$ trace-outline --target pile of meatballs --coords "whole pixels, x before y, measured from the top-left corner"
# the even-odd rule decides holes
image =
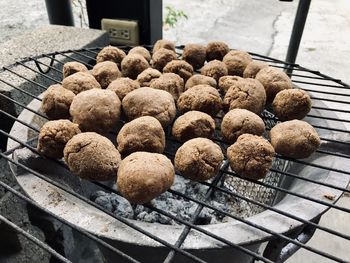
[[[139,204],[147,203],[170,188],[174,181],[175,171],[183,177],[196,181],[204,181],[213,178],[220,168],[226,156],[233,171],[242,177],[257,180],[265,177],[272,165],[273,159],[276,153],[292,158],[307,158],[320,146],[320,139],[314,128],[302,120],[311,109],[311,100],[306,91],[293,87],[290,79],[283,71],[269,66],[263,62],[253,60],[247,52],[231,49],[223,42],[210,42],[207,46],[196,44],[188,44],[184,47],[181,58],[176,55],[174,43],[166,40],[160,40],[155,43],[152,52],[141,46],[132,48],[127,54],[117,47],[107,46],[98,53],[95,66],[90,70],[83,64],[76,62],[64,63],[62,84],[51,85],[43,95],[41,110],[51,120],[44,124],[40,131],[37,148],[43,154],[51,158],[64,158],[65,162],[73,174],[81,178],[95,181],[116,180],[117,190],[132,203]],[[274,126],[269,132],[270,141],[262,137],[266,130],[260,115],[268,106],[281,122]],[[182,145],[177,149],[173,162],[163,154],[166,144],[165,131]],[[215,129],[219,130],[221,139],[229,146],[225,155],[221,147],[212,140]],[[115,144],[105,137],[112,131],[116,131]],[[214,120],[220,116],[221,122]]]

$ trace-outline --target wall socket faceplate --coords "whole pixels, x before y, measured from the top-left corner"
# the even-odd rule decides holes
[[[139,29],[138,22],[133,20],[129,20],[111,19],[103,18],[101,21],[101,27],[104,31],[105,29],[109,35],[111,43],[112,44],[140,45],[139,44]]]

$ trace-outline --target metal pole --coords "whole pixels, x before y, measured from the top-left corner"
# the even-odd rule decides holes
[[[45,0],[47,12],[48,14],[50,24],[65,25],[70,26],[74,26],[74,22],[71,4],[71,0]]]

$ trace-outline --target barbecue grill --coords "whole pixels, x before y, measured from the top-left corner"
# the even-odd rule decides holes
[[[38,111],[41,103],[41,93],[51,84],[61,83],[62,75],[62,65],[68,61],[78,61],[90,68],[95,64],[95,57],[101,48],[87,48],[79,50],[71,50],[30,57],[2,69],[3,73],[0,81],[17,90],[21,97],[25,97],[30,104],[26,105],[1,93],[2,99],[14,102],[21,111],[18,117],[13,114],[0,109],[1,114],[15,122],[10,132],[1,129],[0,133],[8,138],[7,151],[0,155],[9,162],[13,173],[27,197],[0,181],[0,186],[10,192],[94,241],[98,245],[107,261],[134,262],[251,262],[255,261],[270,262],[283,262],[298,249],[302,248],[337,262],[346,262],[349,258],[345,259],[306,244],[316,229],[350,241],[350,233],[342,233],[330,228],[318,225],[319,218],[329,209],[333,208],[345,213],[350,213],[350,209],[339,206],[336,203],[343,193],[350,193],[347,188],[350,178],[348,162],[350,155],[349,125],[350,121],[349,86],[339,80],[295,64],[288,63],[262,55],[251,53],[253,59],[263,61],[275,67],[288,71],[294,84],[309,92],[313,101],[313,108],[305,120],[314,126],[323,141],[321,147],[309,159],[297,160],[276,155],[272,168],[265,179],[256,181],[243,178],[231,171],[226,160],[213,181],[200,183],[207,188],[204,199],[197,199],[170,188],[169,193],[194,202],[198,206],[189,221],[184,220],[152,205],[146,204],[147,208],[155,211],[176,221],[178,225],[164,225],[157,223],[148,223],[124,218],[114,214],[89,199],[90,195],[98,189],[119,194],[111,185],[81,180],[71,175],[62,161],[45,158],[36,151],[36,141],[41,125],[47,121],[46,117]],[[209,203],[215,192],[222,192],[230,196],[242,209],[236,213],[229,213]],[[38,240],[0,215],[0,221],[27,237],[60,261],[69,262],[69,258],[59,254],[45,243]],[[195,224],[203,208],[211,209],[227,218],[227,222],[205,225]],[[180,145],[173,140],[168,130],[166,154],[171,160]],[[266,109],[262,116],[269,131],[279,120]],[[216,135],[214,139],[224,150],[229,146]],[[15,85],[17,79],[25,80],[28,84],[23,87]],[[180,58],[183,46],[178,46],[177,51]],[[215,120],[220,123],[222,117],[218,115]],[[121,46],[127,52],[131,47]],[[151,51],[152,46],[145,46]],[[27,77],[34,74],[35,78]]]

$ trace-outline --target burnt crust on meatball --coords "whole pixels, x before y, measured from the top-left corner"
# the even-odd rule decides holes
[[[110,46],[106,46],[108,47],[104,47],[98,54],[96,58],[96,63],[99,63],[105,61],[111,61],[115,63],[120,67],[121,61],[123,60],[126,55],[124,51],[116,47]]]
[[[232,85],[234,85],[237,81],[241,79],[241,77],[237,76],[223,76],[219,78],[218,85],[220,90],[223,94],[227,94],[226,93]]]
[[[254,113],[244,109],[233,109],[228,112],[224,117],[221,124],[221,132],[224,140],[230,143],[234,143],[240,135],[247,133],[257,135],[259,136],[263,134],[265,130],[265,125],[263,121],[259,116]]]
[[[299,89],[286,89],[288,90],[283,90],[278,93],[273,101],[272,105],[274,114],[281,120],[303,119],[310,111],[312,106],[311,98],[306,91]]]
[[[149,51],[145,48],[141,46],[137,46],[133,48],[127,53],[130,54],[138,54],[142,56],[146,59],[148,63],[151,61],[151,55]]]
[[[149,68],[145,70],[137,76],[137,80],[141,87],[150,87],[152,81],[158,78],[162,75],[162,73],[156,69],[150,68]]]
[[[70,90],[75,94],[77,94],[83,91],[89,90],[95,88],[101,88],[100,84],[99,83],[95,78],[94,76],[87,72],[77,72],[63,79],[62,84],[63,88]]]
[[[63,78],[65,78],[77,72],[88,72],[88,68],[83,64],[78,62],[72,61],[73,62],[68,62],[64,64],[63,69]]]
[[[206,85],[198,85],[189,89],[180,95],[179,100],[178,98],[177,104],[178,108],[181,113],[184,113],[188,111],[195,110],[204,112],[212,116],[216,116],[217,113],[221,110],[222,106],[222,101],[219,92],[214,88],[210,86]]]
[[[163,39],[156,41],[156,42],[153,47],[153,53],[154,53],[161,49],[162,48],[170,50],[175,52],[175,45],[172,41],[164,39]]]
[[[54,121],[48,121],[41,127],[39,135],[37,148],[39,152],[49,157],[58,159],[63,157],[63,151],[66,144],[72,137],[81,132],[77,125],[68,120],[56,120]]]
[[[246,52],[237,50],[232,50],[226,54],[223,59],[223,62],[227,65],[228,75],[233,75],[242,77],[244,71],[247,66],[252,60],[251,56]]]
[[[131,92],[126,95],[123,100],[122,103],[123,110],[128,119],[131,120],[143,116],[153,116],[165,127],[172,123],[175,117],[176,113],[176,109],[174,100],[171,94],[165,91],[146,87],[142,87]]]
[[[138,54],[129,54],[122,60],[121,64],[121,68],[122,74],[124,77],[128,77],[132,79],[136,79],[138,75],[146,69],[150,67],[147,61],[142,55]]]
[[[320,138],[315,129],[311,125],[306,122],[298,120],[293,120],[289,121],[286,121],[282,123],[279,123],[272,128],[270,132],[271,143],[275,149],[276,152],[287,157],[298,159],[308,158],[313,152],[315,152],[320,145]]]
[[[202,67],[204,64],[206,60],[206,47],[202,45],[198,44],[188,44],[184,47],[182,55],[183,60],[184,60],[190,64],[191,64],[194,69],[198,69]]]
[[[217,82],[222,76],[224,76],[228,75],[228,71],[226,65],[226,64],[221,61],[217,60],[213,60],[205,64],[201,69],[201,74],[207,76],[214,78]]]
[[[243,73],[243,77],[246,78],[255,78],[258,72],[262,69],[268,67],[268,64],[264,62],[260,61],[251,61],[246,67]]]
[[[208,42],[206,49],[206,59],[208,62],[214,60],[220,60],[220,62],[223,58],[230,50],[227,44],[223,42],[219,41]]]
[[[176,170],[179,171],[182,176],[196,181],[205,181],[215,176],[221,165],[223,161],[224,157],[220,147],[212,141],[206,138],[196,138],[190,140],[186,142],[177,150],[174,161]]]
[[[230,165],[231,169],[239,175],[246,178],[257,180],[264,178],[267,174],[272,165],[273,158],[275,153],[274,149],[270,143],[262,137],[254,135],[248,134],[244,134],[239,136],[237,141],[227,149],[227,155]]]
[[[165,143],[165,134],[163,128],[160,123],[156,118],[149,116],[144,116],[135,119],[130,122],[125,124],[120,131],[117,136],[117,140],[118,150],[122,155],[127,155],[139,151],[152,152],[161,153],[164,151]]]
[[[121,111],[121,103],[116,93],[110,90],[94,89],[79,93],[73,100],[70,109],[70,113],[73,119],[73,122],[78,124],[80,129],[83,131],[91,131],[101,133],[106,133],[112,130],[116,125],[119,120]]]
[[[223,102],[223,108],[231,110],[237,108],[246,109],[253,112],[260,115],[264,108],[266,101],[266,95],[265,90],[261,83],[257,80],[248,78],[244,79],[242,78],[237,81],[230,87],[225,96]]]
[[[122,76],[116,63],[109,61],[105,61],[99,63],[94,66],[91,72],[92,74],[95,78],[100,84],[103,89],[107,88],[110,83],[114,80]]]
[[[174,168],[170,160],[166,156],[156,153],[140,152],[136,152],[129,155],[129,156],[122,160],[118,172],[117,183],[117,187],[121,194],[132,203],[141,204],[147,203],[170,188],[174,182],[175,174]]]
[[[121,157],[120,154],[111,141],[110,141],[105,137],[93,132],[87,132],[76,135],[70,140],[69,140],[64,149],[64,159],[69,168],[72,173],[81,178],[90,180],[103,181],[116,178],[119,165],[121,161]]]
[[[174,73],[178,75],[186,82],[193,74],[193,68],[190,64],[185,61],[181,60],[174,60],[170,62],[163,68],[163,73]]]
[[[186,90],[194,86],[198,85],[203,84],[211,86],[215,88],[217,88],[217,83],[215,79],[211,77],[206,76],[198,74],[195,74],[187,80],[185,86],[185,90]]]
[[[62,119],[66,119],[70,118],[69,109],[72,102],[75,96],[73,92],[64,88],[58,84],[51,85],[44,93],[41,104],[40,110],[45,113],[49,120]]]
[[[177,59],[176,53],[173,51],[168,49],[162,48],[161,48],[154,53],[153,52],[152,60],[151,65],[152,63],[152,67],[162,72],[164,67],[171,61]]]
[[[178,75],[174,73],[164,73],[158,78],[153,80],[150,86],[152,88],[166,91],[170,93],[173,97],[175,101],[176,101],[183,92],[184,90],[184,82],[182,78]]]
[[[215,128],[215,122],[213,118],[209,115],[205,113],[198,111],[190,111],[182,115],[177,118],[174,123],[172,129],[172,134],[178,141],[182,142],[198,137],[211,138],[214,132]]]
[[[113,81],[108,85],[107,89],[110,90],[114,91],[121,101],[128,93],[136,89],[140,88],[140,86],[138,82],[129,78],[125,77],[121,78],[119,78]]]

